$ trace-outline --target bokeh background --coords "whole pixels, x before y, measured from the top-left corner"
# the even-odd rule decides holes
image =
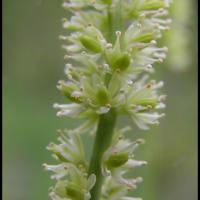
[[[61,47],[61,43],[58,39],[58,35],[62,34],[61,19],[67,15],[61,7],[61,1],[49,0],[3,0],[3,200],[48,200],[48,189],[52,182],[49,177],[49,173],[43,171],[41,164],[45,162],[54,162],[49,153],[45,148],[49,142],[56,140],[56,129],[74,126],[76,122],[66,119],[60,119],[55,116],[55,111],[52,107],[53,102],[64,102],[65,100],[56,89],[56,82],[63,77],[64,62],[63,57],[64,53]],[[174,0],[171,10],[174,20],[172,26],[172,30],[167,33],[161,42],[169,47],[168,59],[161,65],[157,67],[156,79],[164,80],[165,84],[163,91],[168,96],[167,101],[166,116],[158,127],[154,127],[146,132],[135,129],[130,137],[138,137],[146,139],[146,144],[140,147],[135,154],[136,158],[147,160],[149,165],[133,172],[133,174],[143,176],[144,181],[133,194],[137,196],[141,196],[146,200],[178,200],[197,200],[197,44],[197,6],[195,0]],[[91,147],[91,140],[86,146]]]

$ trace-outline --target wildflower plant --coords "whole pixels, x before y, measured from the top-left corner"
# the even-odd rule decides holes
[[[58,139],[58,144],[50,143],[47,149],[53,153],[53,157],[60,162],[56,165],[50,165],[44,164],[45,169],[52,171],[54,174],[50,177],[56,180],[56,185],[50,188],[49,196],[54,200],[140,200],[140,198],[128,197],[128,190],[136,188],[138,183],[143,182],[141,177],[126,178],[126,174],[133,169],[147,164],[147,161],[135,160],[133,156],[135,150],[139,145],[144,143],[144,139],[139,139],[132,141],[126,137],[126,132],[131,131],[129,126],[117,128],[116,124],[118,116],[123,115],[129,116],[140,129],[148,130],[150,125],[158,124],[160,118],[164,116],[159,110],[165,107],[164,101],[166,95],[161,95],[159,89],[163,86],[163,82],[149,79],[149,74],[154,72],[153,64],[162,62],[166,55],[167,47],[157,47],[157,41],[161,36],[163,31],[169,29],[170,19],[166,19],[167,11],[170,3],[166,0],[71,0],[63,2],[63,8],[72,14],[71,19],[63,19],[63,28],[68,31],[68,35],[59,37],[65,41],[63,47],[66,51],[66,64],[65,68],[66,80],[59,81],[57,87],[70,102],[62,104],[55,103],[54,108],[58,109],[57,116],[62,117],[70,117],[75,119],[82,118],[84,122],[78,127],[72,130],[66,129],[60,132]],[[86,159],[84,147],[81,137],[89,133],[94,139],[94,144],[90,161]]]

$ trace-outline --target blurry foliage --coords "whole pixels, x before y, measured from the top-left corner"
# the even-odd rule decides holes
[[[173,20],[171,25],[171,29],[165,34],[164,40],[163,42],[169,49],[168,57],[166,65],[173,71],[178,72],[187,71],[188,67],[192,66],[194,52],[190,50],[192,49],[190,48],[194,48],[194,39],[196,39],[196,37],[191,36],[195,36],[195,32],[196,16],[194,10],[194,6],[192,1],[186,0],[173,0],[170,9],[170,13],[171,17]]]
[[[66,14],[61,7],[61,1],[49,0],[20,0],[16,1],[4,0],[3,5],[3,200],[23,200],[48,199],[47,192],[48,188],[51,184],[48,177],[49,175],[43,171],[41,164],[45,161],[52,160],[45,148],[48,142],[56,139],[55,133],[57,128],[70,127],[77,123],[67,119],[58,119],[51,105],[55,102],[64,102],[56,87],[57,80],[62,79],[64,65],[63,54],[58,36],[62,33],[61,20]],[[134,171],[135,176],[139,175],[144,177],[144,183],[140,185],[137,191],[132,191],[149,200],[161,199],[166,200],[178,199],[187,200],[197,200],[197,91],[196,40],[196,20],[191,20],[196,18],[196,1],[184,0],[188,5],[187,9],[180,6],[181,0],[176,0],[172,11],[177,17],[172,28],[181,31],[175,34],[184,38],[183,49],[171,31],[171,36],[163,42],[170,50],[168,60],[157,68],[158,75],[156,79],[163,79],[165,83],[164,91],[168,96],[166,114],[159,127],[154,127],[151,131],[145,132],[136,128],[130,137],[137,138],[143,138],[147,141],[136,154],[137,158],[146,160],[150,163],[147,167]],[[166,67],[182,66],[187,71],[180,73],[175,73]],[[84,139],[89,151],[91,147],[89,136]],[[119,119],[120,123],[127,119]]]

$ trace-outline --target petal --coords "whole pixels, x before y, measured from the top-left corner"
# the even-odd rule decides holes
[[[96,110],[96,113],[99,114],[104,114],[108,112],[109,112],[110,108],[111,107],[102,106]]]

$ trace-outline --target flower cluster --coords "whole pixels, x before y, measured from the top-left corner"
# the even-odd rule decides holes
[[[63,163],[55,165],[51,165],[43,164],[44,168],[55,173],[51,178],[57,180],[57,184],[54,188],[50,188],[50,197],[55,200],[71,199],[90,200],[90,195],[89,190],[93,187],[96,178],[94,174],[91,174],[88,178],[87,171],[88,165],[85,157],[83,145],[81,140],[79,134],[69,132],[65,131],[59,131],[60,137],[58,137],[59,144],[50,143],[47,149],[53,152],[52,156],[57,160],[61,161]],[[68,177],[69,180],[63,180],[64,177]]]
[[[106,177],[105,184],[102,191],[102,200],[107,199],[112,200],[117,199],[124,200],[128,199],[133,200],[138,200],[141,198],[137,198],[125,197],[130,189],[136,189],[138,183],[142,182],[142,177],[130,178],[126,178],[122,175],[124,175],[131,169],[146,165],[148,163],[145,161],[139,161],[134,159],[134,151],[139,145],[144,143],[144,139],[139,139],[135,141],[130,141],[129,139],[125,139],[124,133],[128,131],[131,127],[126,127],[116,131],[114,135],[113,140],[110,147],[105,152],[103,156],[102,163],[102,174]]]
[[[85,200],[90,199],[90,191],[95,184],[95,174],[88,174],[88,165],[84,153],[84,149],[80,135],[84,133],[90,133],[95,135],[101,115],[108,113],[112,109],[116,110],[117,115],[128,115],[140,129],[148,129],[150,124],[159,124],[158,120],[165,114],[157,112],[164,107],[165,95],[161,95],[159,90],[163,85],[162,81],[158,82],[149,79],[149,74],[154,72],[153,64],[162,62],[166,55],[167,47],[158,47],[156,40],[161,37],[162,30],[169,30],[169,24],[171,20],[165,18],[169,4],[167,0],[71,0],[63,2],[63,7],[72,12],[73,16],[69,19],[63,19],[63,27],[70,33],[66,36],[60,36],[66,43],[62,46],[66,51],[65,59],[68,61],[65,67],[66,80],[62,80],[58,82],[58,88],[71,103],[59,104],[57,103],[53,106],[58,109],[57,116],[64,116],[76,118],[84,118],[86,121],[77,128],[73,130],[64,130],[58,139],[61,144],[57,145],[52,143],[47,148],[53,152],[54,157],[59,160],[62,164],[54,165],[44,165],[47,170],[51,170],[56,174],[51,177],[57,180],[56,186],[50,190],[50,195],[53,200]],[[143,142],[143,140],[131,141],[125,138],[124,133],[126,129],[115,130],[110,147],[104,152],[102,160],[102,175],[106,177],[102,190],[101,200],[139,200],[139,198],[126,197],[127,189],[135,188],[137,183],[142,181],[141,177],[133,179],[127,179],[123,176],[129,169],[144,165],[146,161],[137,161],[133,159],[133,152],[137,146]]]

